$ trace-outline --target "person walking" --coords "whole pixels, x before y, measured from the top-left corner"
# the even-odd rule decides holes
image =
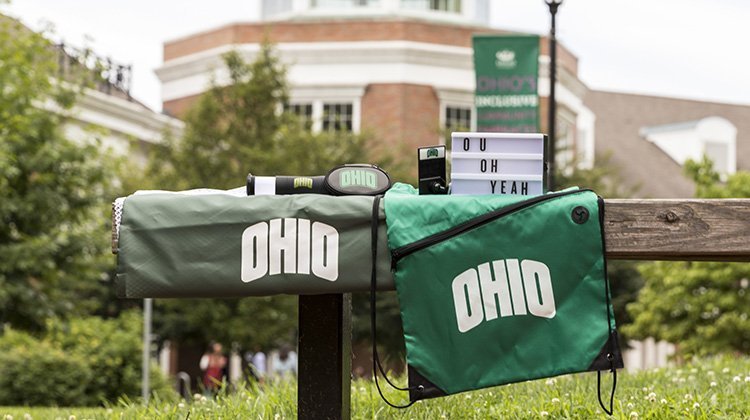
[[[222,351],[222,345],[217,342],[212,342],[207,351],[200,359],[200,367],[203,372],[203,382],[204,388],[207,393],[212,395],[221,385],[223,381],[225,369],[227,365],[227,360]]]
[[[296,352],[292,350],[290,346],[285,344],[281,347],[277,356],[272,359],[272,372],[276,375],[281,377],[286,376],[296,376],[297,372],[297,356]]]
[[[264,378],[266,374],[266,367],[267,359],[265,353],[261,350],[260,346],[257,345],[253,347],[254,352],[249,351],[245,353],[245,360],[247,364],[249,379],[252,379],[261,384],[264,382]]]

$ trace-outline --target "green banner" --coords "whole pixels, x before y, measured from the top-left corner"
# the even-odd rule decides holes
[[[475,35],[473,40],[476,81],[475,102],[477,117],[477,132],[488,132],[533,133],[539,132],[539,102],[537,90],[539,45],[539,37],[534,35],[493,36]]]

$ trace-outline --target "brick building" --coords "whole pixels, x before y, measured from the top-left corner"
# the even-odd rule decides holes
[[[248,60],[252,60],[265,36],[275,43],[282,61],[289,66],[288,78],[291,86],[291,109],[312,121],[312,130],[338,129],[371,132],[375,138],[403,153],[412,154],[415,147],[443,142],[441,129],[455,127],[473,128],[475,124],[474,99],[475,79],[473,65],[472,34],[507,32],[488,27],[489,2],[480,0],[319,0],[263,1],[257,0],[259,21],[230,24],[167,42],[164,46],[164,65],[156,71],[161,83],[164,112],[179,117],[208,85],[213,75],[217,81],[227,80],[222,68],[221,53],[236,49]],[[577,152],[585,164],[593,164],[594,116],[583,100],[587,88],[577,77],[577,58],[560,45],[558,78],[559,142],[569,153],[560,154],[564,161]],[[547,39],[541,38],[539,87],[542,130],[546,131],[546,99],[549,89]]]

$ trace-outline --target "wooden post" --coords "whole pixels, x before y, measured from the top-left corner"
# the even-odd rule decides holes
[[[299,325],[298,402],[298,419],[304,419],[350,419],[351,357],[351,294],[311,295],[299,295]]]

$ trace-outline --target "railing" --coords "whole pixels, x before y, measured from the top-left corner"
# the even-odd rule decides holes
[[[79,48],[63,43],[59,43],[54,46],[57,53],[57,59],[60,79],[69,80],[84,75],[92,76],[95,90],[108,94],[114,94],[119,93],[130,100],[130,91],[132,75],[132,66],[120,64],[107,57],[101,56],[86,48]]]

